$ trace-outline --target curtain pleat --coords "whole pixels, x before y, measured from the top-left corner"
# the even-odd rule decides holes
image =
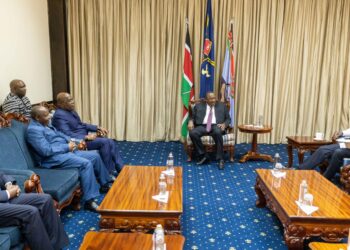
[[[274,143],[285,142],[285,135],[313,135],[316,131],[324,132],[328,138],[335,131],[350,127],[350,103],[349,99],[350,83],[349,43],[350,23],[350,0],[263,0],[255,1],[233,0],[212,0],[216,65],[214,90],[218,94],[225,52],[226,35],[232,19],[233,20],[236,69],[236,124],[253,124],[263,115],[264,123],[273,126],[271,134],[258,135],[259,142]],[[85,121],[109,128],[111,136],[119,140],[139,141],[176,140],[180,139],[182,112],[182,105],[180,96],[185,34],[185,19],[188,18],[192,50],[195,91],[197,98],[199,91],[200,67],[206,4],[205,0],[67,0],[69,64],[71,91],[76,101],[77,110]],[[237,132],[237,142],[250,142],[251,135]]]

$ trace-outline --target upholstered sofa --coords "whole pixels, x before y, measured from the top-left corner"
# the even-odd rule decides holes
[[[7,174],[14,176],[20,186],[24,189],[23,185],[24,181],[30,178],[34,173],[40,176],[40,183],[44,192],[50,194],[56,202],[56,207],[58,211],[72,203],[74,209],[80,209],[80,198],[81,194],[78,169],[67,169],[63,170],[57,169],[45,169],[35,165],[30,149],[26,143],[25,137],[27,125],[26,124],[12,119],[9,127],[4,127],[0,128],[0,170]],[[0,249],[20,249],[22,248],[20,231],[15,227],[0,227]]]

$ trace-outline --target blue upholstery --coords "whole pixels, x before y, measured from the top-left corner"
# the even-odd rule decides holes
[[[41,183],[45,193],[49,193],[53,198],[61,204],[63,202],[71,196],[73,192],[79,185],[79,172],[74,169],[58,170],[60,169],[49,169],[37,168],[33,171],[41,177]]]
[[[0,232],[0,249],[2,250],[6,250],[10,249],[10,236],[6,234],[1,234]]]
[[[38,174],[41,178],[41,184],[44,192],[49,194],[57,201],[59,205],[70,199],[74,191],[80,186],[79,179],[79,172],[75,169],[67,169],[63,170],[57,169],[48,169],[37,167],[36,165],[30,149],[27,144],[25,138],[27,126],[20,122],[13,120],[11,122],[11,127],[0,129],[0,168],[5,174],[12,175],[16,180],[18,185],[23,189],[24,181],[30,178],[30,176],[34,173]],[[0,224],[0,249],[9,249],[9,244],[11,249],[22,249],[21,236],[20,231],[18,227],[11,227],[1,228]]]
[[[18,227],[11,226],[13,227],[4,227],[0,228],[0,235],[5,235],[9,236],[9,239],[11,248],[15,247],[15,246],[21,242],[22,238],[21,233]],[[0,249],[2,249],[1,246]]]

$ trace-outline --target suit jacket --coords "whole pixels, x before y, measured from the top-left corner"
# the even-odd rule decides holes
[[[78,114],[74,111],[69,111],[61,109],[57,109],[54,114],[54,115],[52,119],[52,125],[60,131],[69,136],[75,138],[80,139],[84,139],[86,135],[87,135],[89,131],[93,132],[97,132],[97,127],[98,126],[85,123],[82,122]]]
[[[34,152],[34,156],[38,164],[44,167],[51,168],[51,167],[59,165],[65,161],[70,157],[69,150],[69,144],[70,138],[64,134],[58,131],[52,126],[44,126],[40,123],[33,119],[29,123],[27,130],[27,134],[26,138],[28,142],[32,148]]]
[[[15,182],[14,178],[13,178],[10,176],[6,175],[2,172],[0,172],[0,189],[1,187],[0,196],[0,202],[7,202],[8,200],[8,196],[6,191],[4,190],[6,189],[5,186],[6,183],[11,182],[14,184]]]
[[[215,110],[216,124],[220,124],[225,123],[227,128],[229,126],[231,119],[227,108],[225,104],[220,102],[216,102],[215,107],[214,105]],[[197,104],[193,107],[191,119],[194,122],[195,126],[202,125],[206,114],[207,103],[206,102],[202,102]]]

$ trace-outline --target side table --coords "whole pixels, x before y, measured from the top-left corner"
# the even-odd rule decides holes
[[[287,136],[287,142],[288,162],[288,167],[292,167],[293,161],[293,148],[297,148],[298,155],[299,165],[304,162],[303,161],[305,152],[311,152],[311,153],[317,150],[320,146],[332,144],[333,142],[330,140],[316,140],[311,136]]]
[[[253,134],[251,151],[249,151],[238,161],[242,162],[242,163],[252,159],[255,160],[255,159],[259,159],[268,161],[273,162],[273,160],[271,156],[266,154],[262,154],[258,153],[257,146],[257,135],[259,134],[266,133],[270,133],[272,129],[272,127],[266,125],[259,127],[251,125],[239,125],[238,127],[241,132]]]

